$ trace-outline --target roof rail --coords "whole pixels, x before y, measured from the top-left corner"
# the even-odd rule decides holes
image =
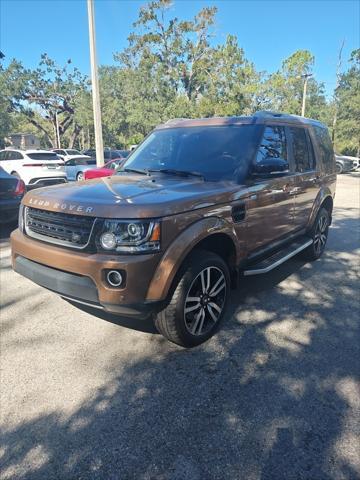
[[[190,118],[173,118],[168,120],[164,123],[167,124],[168,124],[180,121],[186,120],[190,120]]]
[[[262,111],[258,111],[254,113],[254,116],[257,117],[263,117],[267,116],[278,117],[289,116],[289,114],[284,114],[279,112],[263,110]]]

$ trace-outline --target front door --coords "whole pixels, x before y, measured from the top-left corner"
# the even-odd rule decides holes
[[[247,248],[248,254],[252,254],[289,234],[295,229],[294,218],[295,196],[295,176],[290,170],[288,173],[273,174],[266,177],[252,177],[248,186],[248,196],[246,201],[247,239]],[[289,153],[285,130],[283,126],[266,125],[264,129],[256,157],[254,161],[258,162],[265,158],[280,158],[288,161]]]
[[[75,180],[75,161],[74,159],[70,159],[65,162],[65,169],[68,181],[69,180]]]

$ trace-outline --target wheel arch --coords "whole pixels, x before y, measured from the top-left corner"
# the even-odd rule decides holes
[[[330,219],[330,225],[332,220],[333,200],[333,196],[329,188],[321,190],[318,195],[316,199],[311,213],[309,219],[308,225],[308,229],[312,227],[319,212],[322,207],[325,207],[329,211]]]
[[[224,220],[213,217],[201,220],[190,226],[175,239],[166,250],[156,270],[148,290],[147,297],[147,301],[162,300],[166,299],[177,275],[188,258],[197,250],[207,250],[217,254],[228,264],[232,279],[235,276],[237,261],[239,253],[237,247],[235,234],[228,224]]]

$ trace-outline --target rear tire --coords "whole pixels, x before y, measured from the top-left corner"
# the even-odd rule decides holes
[[[312,261],[317,260],[321,256],[324,251],[327,241],[330,222],[330,214],[329,210],[324,207],[321,207],[314,223],[314,224],[309,233],[309,237],[313,239],[313,243],[307,248],[302,252],[302,256],[305,260]]]
[[[336,173],[338,174],[342,174],[343,172],[343,166],[342,164],[337,162],[336,165]]]
[[[83,181],[84,179],[84,174],[83,172],[79,172],[76,176],[76,180],[79,181]]]
[[[199,345],[209,339],[217,330],[226,309],[230,287],[230,279],[229,268],[222,258],[211,252],[203,250],[198,250],[189,257],[176,280],[171,300],[167,307],[156,316],[155,325],[159,332],[170,341],[186,348],[190,348]]]

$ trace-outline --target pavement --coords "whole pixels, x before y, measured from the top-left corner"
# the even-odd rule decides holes
[[[360,297],[359,285],[360,235],[359,229],[360,174],[339,175],[333,222],[325,255],[315,263],[305,263],[299,258],[293,259],[267,275],[245,279],[232,294],[229,312],[219,333],[206,344],[191,350],[182,350],[156,334],[150,321],[136,322],[78,308],[14,273],[10,268],[9,227],[1,231],[1,314],[0,479],[109,479],[164,480],[354,480],[360,478]]]

